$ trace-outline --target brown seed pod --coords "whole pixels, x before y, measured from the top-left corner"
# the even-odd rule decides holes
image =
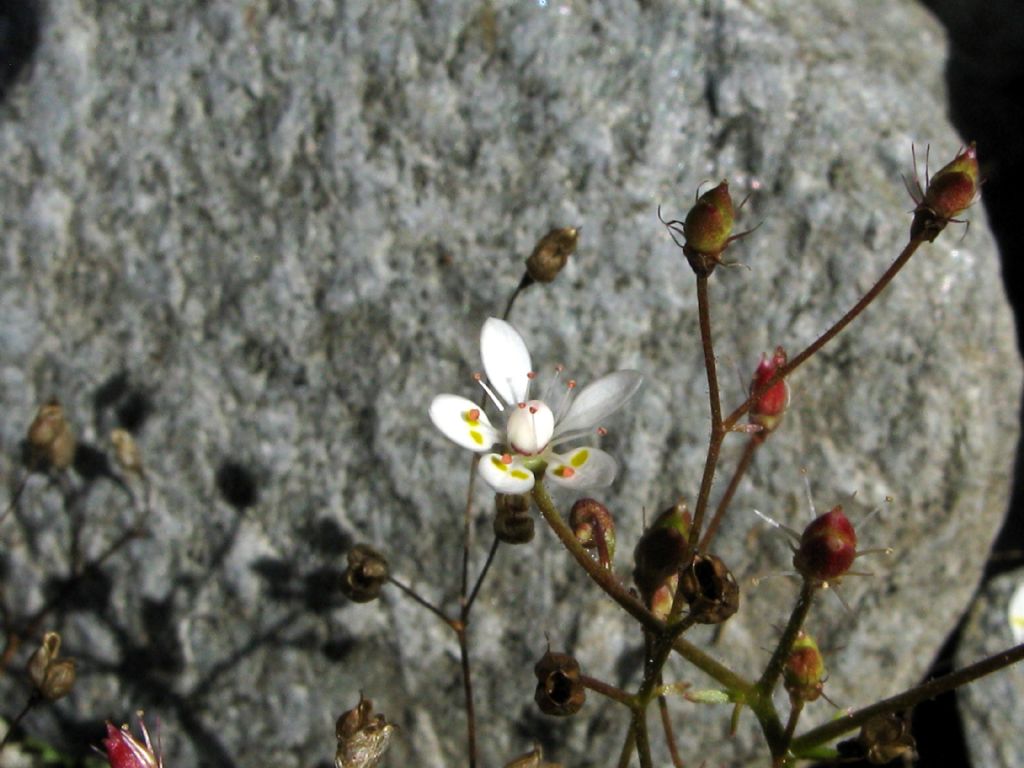
[[[340,589],[350,600],[361,603],[371,601],[377,598],[389,577],[388,562],[382,554],[365,544],[358,544],[348,552],[348,564]]]
[[[336,735],[338,743],[335,759],[335,768],[376,768],[382,759],[395,729],[394,725],[387,722],[383,714],[372,715],[372,702],[361,695],[356,707],[342,714],[338,719],[336,725]]]
[[[688,568],[681,574],[678,587],[689,606],[689,615],[695,622],[703,624],[716,624],[724,622],[739,609],[739,588],[732,574],[721,559],[713,555],[696,554]]]
[[[529,543],[535,537],[535,522],[530,512],[530,496],[526,494],[508,494],[496,493],[495,498],[495,516],[493,522],[493,527],[496,537],[502,542],[513,545]]]
[[[543,713],[555,716],[569,716],[579,711],[585,701],[586,693],[580,678],[580,668],[578,662],[570,655],[562,653],[553,653],[549,649],[535,665],[534,673],[538,680],[535,692],[535,701]]]
[[[566,264],[569,257],[575,251],[578,240],[579,229],[574,227],[552,229],[538,241],[531,254],[526,261],[526,270],[529,277],[536,282],[547,283],[553,281]]]

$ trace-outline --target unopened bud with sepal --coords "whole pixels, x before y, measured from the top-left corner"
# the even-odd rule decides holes
[[[822,694],[826,671],[822,655],[815,640],[805,632],[801,631],[797,636],[783,667],[783,683],[793,701],[809,702],[818,699]]]
[[[787,363],[787,354],[780,345],[770,357],[764,356],[754,373],[750,387],[750,395],[760,392],[749,409],[749,421],[761,429],[755,435],[755,439],[763,441],[778,427],[790,402],[790,392],[788,383],[782,378],[764,389],[765,386],[782,366]]]
[[[641,536],[634,550],[634,564],[633,579],[646,603],[650,606],[655,595],[671,578],[675,576],[692,555],[688,540],[692,519],[690,513],[685,504],[680,503],[663,511]]]
[[[794,568],[806,579],[824,584],[837,579],[848,571],[857,555],[857,537],[854,528],[844,513],[841,506],[837,505],[831,510],[815,519],[803,532],[793,558]]]

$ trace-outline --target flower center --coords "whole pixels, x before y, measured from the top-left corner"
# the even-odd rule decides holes
[[[506,428],[508,440],[512,449],[521,454],[530,455],[538,454],[548,445],[554,430],[554,414],[546,404],[537,399],[517,404],[509,416]]]

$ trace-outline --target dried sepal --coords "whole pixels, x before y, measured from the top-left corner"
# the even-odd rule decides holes
[[[337,720],[336,727],[337,748],[335,759],[335,768],[377,768],[390,743],[395,726],[387,721],[383,714],[374,714],[372,701],[364,698],[360,692],[359,702],[354,708],[343,713]]]
[[[865,757],[871,764],[882,765],[904,756],[912,761],[916,758],[916,742],[910,731],[910,725],[906,717],[890,713],[874,717],[863,725],[857,739]]]
[[[543,758],[543,752],[540,746],[536,746],[529,751],[507,763],[503,768],[561,768],[561,764],[546,762]]]

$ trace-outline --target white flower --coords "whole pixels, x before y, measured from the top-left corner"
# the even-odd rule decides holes
[[[562,454],[555,451],[555,446],[581,437],[598,428],[598,423],[622,406],[639,388],[643,377],[636,371],[621,370],[602,377],[575,393],[575,382],[569,381],[558,402],[530,398],[530,384],[535,377],[526,343],[511,324],[496,318],[488,318],[481,331],[481,358],[489,384],[477,378],[505,419],[504,429],[494,426],[480,407],[470,400],[456,395],[444,394],[435,397],[429,408],[430,417],[437,428],[456,444],[479,453],[489,452],[496,444],[504,450],[481,457],[478,467],[480,476],[495,490],[502,493],[526,493],[535,485],[534,471],[546,466],[546,476],[559,485],[579,489],[608,486],[614,479],[618,466],[610,454],[590,446],[575,447]]]

